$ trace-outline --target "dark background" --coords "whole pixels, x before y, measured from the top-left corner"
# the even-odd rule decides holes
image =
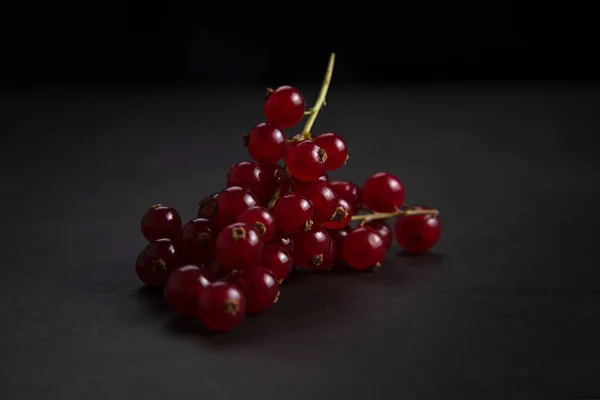
[[[600,312],[598,241],[600,95],[594,26],[577,6],[499,2],[476,4],[397,3],[341,5],[331,13],[325,3],[266,5],[224,3],[187,7],[176,3],[124,2],[11,4],[3,11],[0,110],[0,216],[2,231],[0,246],[0,383],[3,399],[162,399],[169,398],[228,399],[526,399],[599,398]],[[440,208],[443,236],[431,253],[407,258],[395,244],[377,273],[298,274],[284,285],[280,302],[261,317],[247,318],[239,328],[225,335],[209,335],[198,323],[176,319],[158,293],[142,289],[133,269],[135,258],[144,245],[138,222],[149,206],[158,202],[175,206],[186,220],[193,218],[198,199],[223,187],[230,164],[249,158],[239,136],[261,121],[264,87],[298,84],[310,105],[315,100],[330,51],[338,55],[326,111],[316,121],[314,133],[330,130],[344,135],[350,150],[350,163],[330,176],[361,183],[375,171],[392,171],[406,184],[407,201]]]

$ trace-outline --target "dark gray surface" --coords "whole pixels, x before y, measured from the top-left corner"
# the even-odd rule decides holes
[[[554,398],[600,396],[600,309],[598,241],[600,162],[595,141],[600,128],[599,91],[594,88],[403,88],[339,87],[333,86],[325,113],[318,118],[315,131],[331,130],[346,136],[351,153],[350,163],[332,176],[361,182],[372,173],[384,170],[397,174],[406,184],[408,203],[422,203],[441,208],[444,234],[434,253],[419,257],[402,257],[394,247],[381,270],[372,274],[304,275],[284,287],[280,302],[266,314],[246,320],[240,328],[226,335],[208,336],[174,319],[159,297],[141,291],[132,265],[144,242],[138,230],[139,219],[149,205],[160,202],[176,206],[186,220],[193,216],[197,199],[222,187],[229,165],[248,158],[239,136],[261,121],[261,91],[148,91],[141,93],[98,92],[94,93],[5,92],[1,101],[2,235],[0,365],[1,399],[155,399],[176,398],[219,399],[427,399]],[[317,88],[307,88],[307,98],[314,99]]]

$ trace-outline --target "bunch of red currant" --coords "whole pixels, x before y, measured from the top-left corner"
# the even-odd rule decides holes
[[[313,137],[310,131],[324,103],[333,69],[334,56],[332,54],[321,91],[314,107],[305,112],[305,100],[296,87],[284,86],[268,91],[264,109],[267,122],[257,125],[243,138],[253,162],[243,161],[231,167],[225,189],[200,200],[197,216],[183,226],[179,213],[170,206],[154,205],[142,218],[141,231],[150,242],[137,258],[136,269],[139,278],[147,285],[164,287],[165,298],[174,311],[185,317],[198,318],[209,328],[216,331],[227,331],[239,325],[246,313],[262,313],[279,299],[279,286],[296,267],[317,271],[328,271],[341,263],[361,272],[378,268],[392,244],[394,234],[398,243],[406,252],[419,253],[427,251],[438,241],[440,234],[438,211],[424,207],[404,206],[405,194],[403,185],[395,176],[382,172],[374,174],[360,187],[349,181],[330,181],[326,172],[337,170],[348,161],[348,152],[345,140],[335,133],[326,133]],[[282,130],[297,125],[306,114],[308,119],[302,132],[288,140]],[[396,217],[394,233],[384,220]],[[357,227],[349,227],[352,221],[359,222]],[[362,210],[371,210],[369,214],[358,214]],[[283,158],[285,166],[278,164]]]

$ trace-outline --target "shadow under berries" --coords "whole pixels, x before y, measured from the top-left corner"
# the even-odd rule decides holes
[[[136,296],[143,305],[148,308],[152,311],[156,313],[164,314],[172,312],[167,304],[164,299],[163,288],[161,287],[143,286],[136,291]]]

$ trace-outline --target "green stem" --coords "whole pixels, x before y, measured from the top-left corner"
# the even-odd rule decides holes
[[[312,138],[310,132],[321,109],[325,102],[327,94],[331,80],[335,61],[335,53],[332,53],[330,57],[328,65],[324,79],[317,99],[315,104],[308,112],[309,116],[302,131],[302,139],[307,140]]]
[[[352,221],[362,221],[361,225],[374,220],[387,219],[393,218],[399,216],[426,215],[436,216],[439,215],[439,210],[435,209],[412,209],[408,208],[408,209],[393,211],[395,212],[385,212],[360,215],[356,215],[352,217]]]

